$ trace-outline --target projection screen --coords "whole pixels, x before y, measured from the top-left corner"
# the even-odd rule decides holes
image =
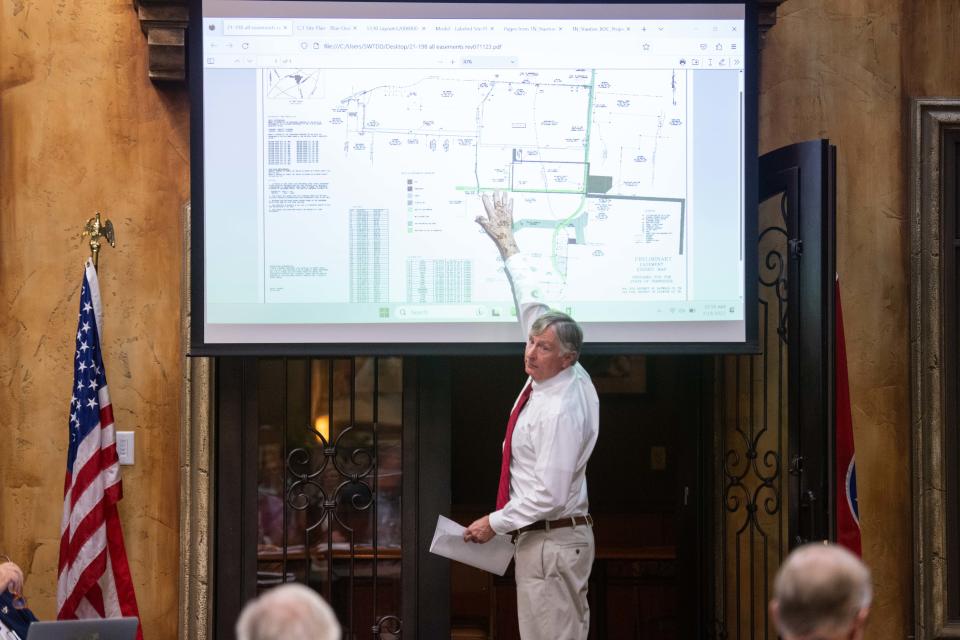
[[[750,351],[756,343],[756,24],[752,3],[588,4],[445,3],[197,0],[191,8],[190,79],[192,98],[192,353],[494,353],[521,340],[510,287],[499,252],[474,219],[484,213],[481,195],[501,193],[512,200],[516,241],[523,253],[551,268],[561,279],[551,304],[581,321],[590,350],[597,352]]]

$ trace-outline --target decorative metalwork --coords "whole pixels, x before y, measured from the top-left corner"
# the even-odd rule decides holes
[[[392,638],[402,638],[402,622],[399,617],[391,615],[381,617],[373,627],[372,630],[375,638],[383,638],[385,634]]]
[[[321,507],[321,516],[316,522],[306,524],[306,532],[313,532],[331,516],[343,529],[352,534],[355,530],[341,518],[336,509],[342,503],[342,498],[348,488],[358,489],[359,493],[348,494],[350,505],[357,511],[367,511],[374,504],[374,492],[366,480],[375,470],[375,448],[354,447],[349,453],[349,462],[360,469],[349,470],[338,459],[343,441],[354,432],[355,426],[349,426],[341,432],[331,447],[321,433],[313,427],[308,428],[322,443],[322,447],[318,449],[295,448],[287,456],[287,472],[294,480],[289,486],[286,493],[287,504],[293,509],[304,512],[312,505]],[[341,479],[329,498],[322,482],[322,476],[331,464]],[[318,450],[324,459],[317,468],[311,471],[310,463]],[[320,498],[310,497],[307,488],[313,490]],[[364,467],[361,459],[367,459]]]
[[[788,299],[787,282],[787,260],[785,256],[796,257],[797,252],[791,248],[795,246],[789,238],[786,227],[779,224],[774,224],[764,229],[759,235],[758,241],[761,251],[765,246],[769,246],[762,262],[759,272],[759,282],[762,287],[766,287],[767,291],[771,292],[778,305],[779,312],[777,316],[778,322],[776,329],[782,343],[787,344],[787,303]],[[779,209],[784,225],[788,215],[787,205],[788,201],[787,194],[783,193],[780,198]],[[766,319],[767,302],[762,294],[759,301],[764,310],[762,320]],[[772,235],[778,236],[789,250],[785,252],[781,250],[782,245]]]
[[[116,242],[114,228],[112,221],[108,220],[104,223],[101,223],[100,214],[98,210],[93,218],[92,216],[85,224],[81,237],[90,236],[89,245],[95,268],[98,268],[99,253],[102,245],[101,238],[104,238],[111,247],[115,247]]]
[[[725,359],[721,387],[721,416],[725,451],[721,462],[723,515],[721,519],[721,542],[719,610],[722,618],[714,621],[713,638],[771,637],[772,630],[766,607],[771,581],[786,544],[784,513],[783,461],[785,457],[787,418],[787,352],[788,264],[796,256],[791,252],[787,229],[788,201],[785,192],[773,213],[766,207],[769,224],[759,234],[759,333],[762,353],[751,356],[732,356]],[[733,601],[723,599],[733,594]]]
[[[311,398],[311,414],[315,410],[324,416],[324,426],[302,422],[300,417],[294,418],[287,414],[300,409],[283,409],[283,433],[284,450],[283,484],[283,538],[280,550],[280,581],[298,580],[317,587],[338,612],[345,638],[371,638],[375,640],[393,640],[401,637],[402,622],[398,616],[384,613],[400,603],[385,606],[378,599],[381,563],[399,562],[397,554],[382,559],[378,502],[390,500],[381,492],[380,457],[379,359],[363,359],[369,367],[363,375],[373,388],[357,393],[357,358],[309,361],[284,361],[296,363],[301,376],[306,372],[307,386],[317,383],[305,396],[298,394],[297,399]],[[357,402],[364,403],[363,418],[357,418]],[[384,579],[389,590],[392,578],[388,574]],[[387,538],[386,543],[396,545],[400,541]],[[289,407],[286,397],[281,406]]]

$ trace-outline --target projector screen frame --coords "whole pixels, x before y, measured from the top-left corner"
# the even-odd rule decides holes
[[[401,356],[508,355],[518,353],[523,341],[517,325],[517,340],[512,342],[440,343],[411,342],[397,343],[207,343],[204,337],[206,314],[204,259],[205,255],[204,200],[203,57],[202,0],[189,0],[190,24],[188,31],[188,84],[190,95],[191,168],[190,259],[190,344],[187,352],[191,356]],[[729,342],[586,342],[583,351],[586,355],[636,354],[753,354],[759,352],[757,303],[748,303],[758,300],[758,248],[757,239],[758,203],[758,113],[759,35],[756,0],[736,2],[713,0],[667,2],[637,1],[604,3],[618,5],[671,4],[739,4],[744,6],[744,203],[743,219],[744,295],[744,341]],[[582,2],[530,2],[524,4],[591,4]],[[322,4],[325,0],[292,0]],[[454,4],[485,4],[461,1]],[[384,331],[389,331],[389,325],[382,325]]]

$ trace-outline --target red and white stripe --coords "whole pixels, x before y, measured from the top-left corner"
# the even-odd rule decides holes
[[[127,559],[117,504],[122,497],[121,475],[116,445],[113,413],[107,384],[97,389],[98,422],[77,446],[72,471],[68,468],[65,479],[57,589],[58,619],[78,619],[124,617],[139,617],[134,589]],[[96,272],[88,259],[86,271],[97,330],[101,328],[101,301]],[[137,632],[137,639],[142,640],[142,625]]]
[[[109,563],[108,544],[108,516],[117,518],[116,503],[122,496],[122,486],[115,440],[114,424],[107,386],[98,389],[100,422],[78,446],[73,473],[67,472],[65,481],[58,574],[58,619],[123,616],[116,594],[116,587],[111,571],[106,571]],[[123,546],[122,536],[118,543]]]

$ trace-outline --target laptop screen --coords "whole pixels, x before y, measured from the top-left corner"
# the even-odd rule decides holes
[[[26,640],[135,640],[138,623],[138,619],[134,617],[98,619],[36,622],[29,627]]]

